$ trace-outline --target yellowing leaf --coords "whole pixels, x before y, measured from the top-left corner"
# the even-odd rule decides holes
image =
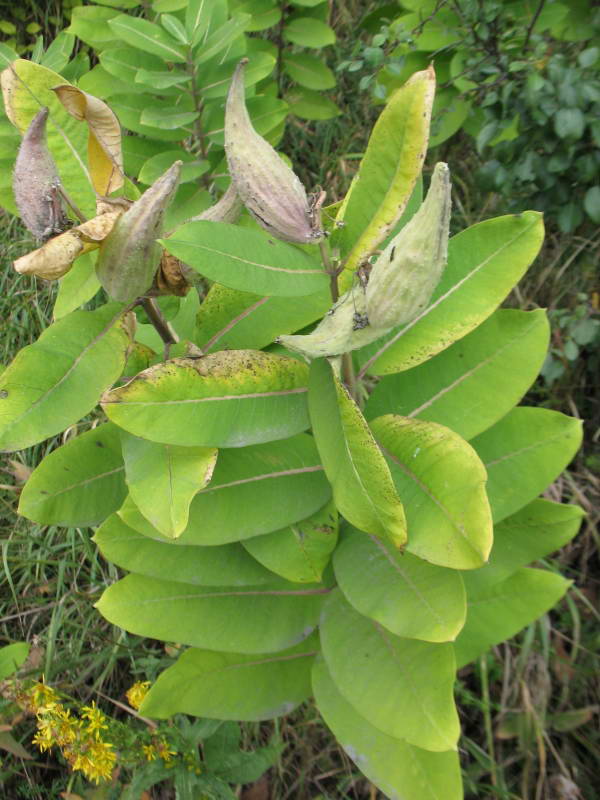
[[[105,196],[122,187],[124,182],[123,171],[123,161],[121,149],[121,131],[118,119],[106,103],[74,86],[63,84],[52,89],[64,107],[75,119],[87,122],[89,130],[88,147],[88,156],[89,168],[94,187],[99,194]]]

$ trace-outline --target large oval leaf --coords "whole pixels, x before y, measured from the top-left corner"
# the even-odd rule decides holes
[[[463,800],[459,759],[456,751],[432,752],[412,745],[400,738],[395,738],[377,729],[351,705],[345,700],[333,680],[323,659],[318,657],[313,668],[312,684],[317,705],[324,719],[345,751],[363,773],[380,788],[390,800]]]
[[[434,357],[410,370],[384,377],[376,386],[365,408],[365,415],[370,419],[389,412],[439,423],[448,427],[466,439],[476,436],[506,414],[520,399],[535,379],[546,355],[549,338],[549,324],[544,310],[526,312],[510,309],[500,309],[472,332]]]
[[[299,586],[282,581],[253,587],[200,587],[190,584],[170,582],[132,574],[106,589],[96,606],[108,621],[133,633],[166,641],[174,641],[203,648],[233,653],[268,653],[290,647],[306,638],[316,626],[324,598],[328,590],[321,586]]]
[[[217,457],[216,448],[188,447],[160,444],[133,436],[123,431],[121,436],[127,483],[132,498],[138,508],[155,528],[166,537],[173,538],[179,536],[186,527],[188,522],[190,503],[197,492],[208,484],[212,476]]]
[[[196,270],[202,275],[231,288],[271,296],[305,296],[328,287],[329,277],[317,261],[301,249],[275,239],[266,237],[263,233],[231,224],[204,220],[185,224],[168,238],[160,241],[169,252]]]
[[[187,53],[185,48],[168,34],[163,28],[156,24],[140,18],[125,14],[119,14],[108,21],[109,27],[120,40],[144,52],[148,52],[158,56],[164,61],[181,63],[187,61]]]
[[[485,653],[491,647],[511,637],[553,607],[568,589],[572,582],[557,574],[538,569],[522,568],[505,580],[490,586],[482,585],[477,592],[469,593],[467,599],[468,607],[466,624],[454,644],[458,669]]]
[[[204,586],[230,586],[259,585],[273,581],[275,576],[256,561],[238,543],[211,547],[204,547],[154,540],[126,525],[118,514],[112,514],[98,529],[93,538],[105,558],[130,571],[151,577]]]
[[[323,655],[334,682],[342,695],[361,715],[382,732],[428,750],[439,752],[455,748],[459,733],[459,724],[452,693],[455,674],[454,647],[450,644],[436,644],[395,636],[374,621],[359,614],[347,602],[339,590],[335,590],[325,603],[321,618],[320,631]]]
[[[361,375],[367,372],[379,375],[397,372],[416,366],[444,349],[471,331],[492,313],[524,273],[539,251],[544,235],[542,214],[528,210],[522,214],[500,217],[476,224],[450,239],[448,251],[448,264],[427,308],[408,324],[361,352],[363,362]]]
[[[386,415],[371,422],[372,430],[386,457],[397,489],[404,502],[409,534],[407,549],[416,556],[432,563],[456,569],[472,569],[482,566],[487,559],[493,540],[491,513],[485,490],[486,471],[473,448],[452,431],[439,424]]]
[[[257,561],[273,572],[292,582],[319,582],[322,578],[323,572],[329,561],[338,539],[338,516],[334,503],[329,503],[307,519],[296,522],[284,529],[261,536],[243,540],[243,546]]]
[[[506,579],[519,568],[527,566],[561,548],[575,536],[580,527],[584,512],[579,506],[560,504],[539,498],[494,526],[494,542],[489,561],[483,568],[463,573],[463,580],[470,595],[481,593],[493,584]]]
[[[250,350],[220,352],[200,358],[175,359],[147,369],[126,385],[108,392],[101,400],[107,416],[119,426],[132,433],[164,444],[211,447],[237,447],[289,437],[309,427],[306,397],[307,389],[307,367],[294,359]]]
[[[280,652],[255,655],[217,652],[192,648],[183,653],[175,664],[161,674],[146,696],[140,713],[156,718],[167,718],[178,712],[208,718],[254,721],[273,718],[290,712],[311,694],[311,669],[318,647],[318,641],[314,635],[294,647]]]
[[[334,556],[335,575],[346,598],[354,608],[362,614],[373,619],[398,636],[434,642],[453,641],[464,624],[466,613],[466,596],[460,574],[456,571],[430,564],[408,553],[402,554],[385,542],[349,529]]]
[[[309,382],[309,411],[315,440],[328,479],[331,484],[335,503],[341,514],[360,530],[391,541],[395,547],[401,547],[406,541],[406,524],[402,504],[396,492],[389,469],[360,411],[343,386],[334,378],[331,366],[326,359],[316,359],[311,363]]]
[[[30,476],[21,494],[18,511],[22,515],[41,524],[80,527],[98,524],[121,505],[127,491],[124,478],[124,468],[118,428],[111,423],[106,423],[82,434],[47,455]]]
[[[519,407],[514,409],[492,427],[473,440],[472,444],[486,467],[488,474],[487,490],[495,523],[512,514],[534,499],[559,475],[572,459],[581,444],[582,432],[582,421],[557,412],[541,408]]]
[[[177,541],[183,544],[218,545],[241,540],[280,529],[308,517],[322,507],[331,498],[331,490],[323,472],[312,436],[300,435],[291,439],[238,449],[220,451],[212,482],[197,494],[191,504],[188,526]],[[123,508],[118,512],[128,525],[154,538],[160,535],[144,518],[133,504],[126,501],[127,509]]]
[[[116,380],[123,371],[129,340],[129,334],[119,305],[109,304],[93,312],[77,311],[66,316],[46,329],[35,343],[22,349],[14,360],[0,376],[0,449],[17,450],[30,446],[60,432],[83,417],[97,404],[102,392]]]

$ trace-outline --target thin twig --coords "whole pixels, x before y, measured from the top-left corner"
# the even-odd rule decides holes
[[[168,350],[169,346],[179,341],[178,336],[168,322],[164,318],[161,311],[156,302],[153,298],[146,297],[142,299],[141,304],[155,329],[161,338],[165,345],[165,356],[168,357]]]
[[[534,27],[543,8],[545,4],[546,0],[540,0],[540,1],[531,21],[526,33],[525,41],[523,46],[523,50],[527,49],[532,32]]]

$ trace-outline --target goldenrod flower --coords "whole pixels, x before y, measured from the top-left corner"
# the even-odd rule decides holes
[[[134,683],[126,693],[127,700],[134,709],[139,709],[150,687],[150,681],[145,681],[143,682],[139,681]]]

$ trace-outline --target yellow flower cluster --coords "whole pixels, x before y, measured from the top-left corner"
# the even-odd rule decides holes
[[[139,681],[134,683],[126,693],[127,700],[132,707],[136,709],[139,709],[147,693],[150,686],[150,681],[145,681],[143,682]]]
[[[19,694],[19,700],[25,709],[36,715],[37,723],[37,732],[32,740],[42,752],[48,751],[52,746],[57,746],[73,770],[80,770],[89,780],[97,782],[110,779],[116,760],[116,755],[113,744],[103,740],[103,731],[108,729],[107,719],[93,701],[91,705],[81,707],[81,717],[74,716],[71,711],[63,706],[54,690],[42,683],[36,683],[32,688]]]

